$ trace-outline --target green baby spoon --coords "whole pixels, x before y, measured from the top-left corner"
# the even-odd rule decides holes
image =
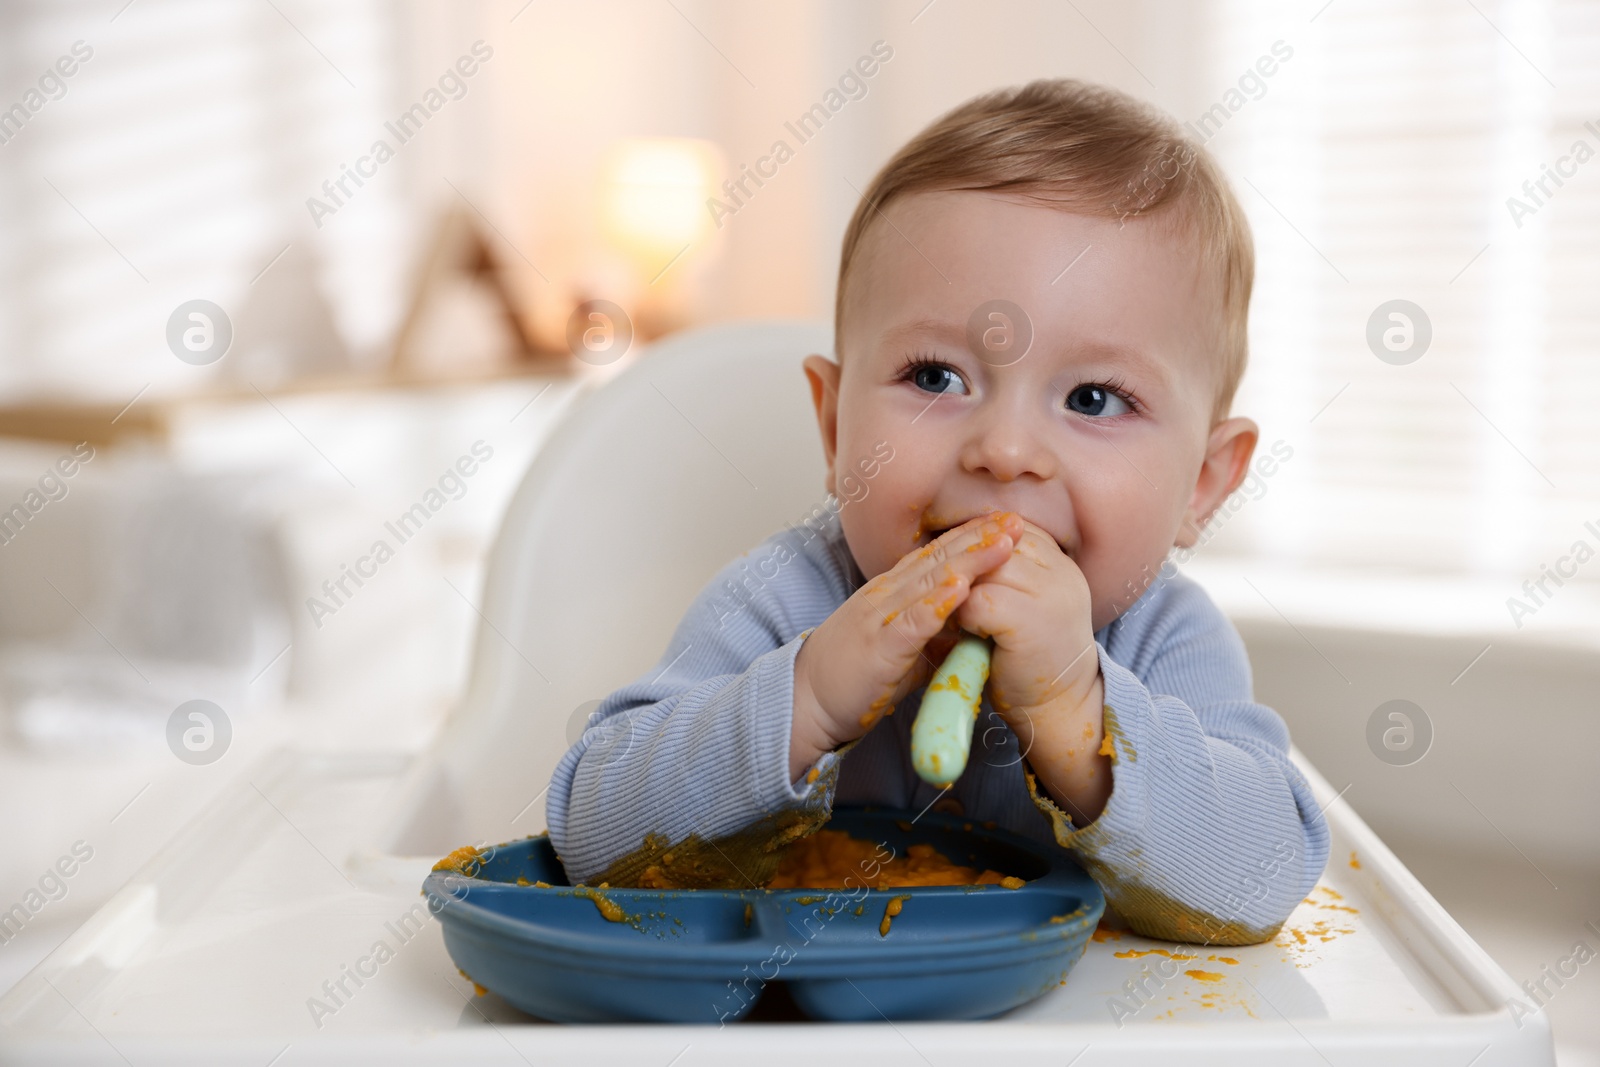
[[[911,750],[914,769],[923,780],[941,787],[952,785],[964,771],[984,687],[991,669],[992,640],[964,632],[928,683],[912,728]]]

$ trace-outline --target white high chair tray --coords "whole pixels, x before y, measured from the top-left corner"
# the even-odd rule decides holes
[[[1051,1065],[1137,1063],[1181,1053],[1187,1064],[1488,1067],[1555,1063],[1545,1016],[1515,1019],[1507,1005],[1520,992],[1301,757],[1295,756],[1328,811],[1333,854],[1322,882],[1269,945],[1220,949],[1158,944],[1127,934],[1092,942],[1061,988],[998,1019],[975,1023],[826,1024],[754,1020],[728,1026],[557,1026],[526,1018],[491,995],[478,997],[452,965],[419,890],[435,859],[460,844],[517,839],[544,826],[538,796],[564,746],[564,719],[653,665],[689,599],[719,567],[785,523],[803,520],[821,493],[820,449],[798,362],[805,353],[832,350],[824,324],[756,322],[677,334],[577,401],[540,451],[509,507],[489,562],[469,688],[431,749],[417,757],[282,753],[245,771],[97,913],[0,1000],[0,1063],[175,1064],[452,1063],[482,1056],[500,1062],[668,1065],[851,1062],[941,1065],[1017,1053]]]
[[[486,1056],[500,1062],[714,1064],[850,1062],[970,1063],[977,1057],[1045,1055],[1048,1063],[1135,1063],[1180,1053],[1188,1064],[1553,1065],[1551,1038],[1541,1016],[1517,1021],[1506,1007],[1514,984],[1444,911],[1302,757],[1295,757],[1328,810],[1334,855],[1318,887],[1271,943],[1251,947],[1203,948],[1102,934],[1059,989],[998,1019],[973,1023],[820,1024],[800,1021],[697,1026],[559,1026],[525,1017],[492,995],[478,996],[453,965],[417,890],[436,857],[386,857],[352,850],[401,780],[407,761],[390,757],[278,755],[242,777],[91,919],[0,1001],[0,1063],[169,1063],[278,1065],[365,1062],[436,1064]],[[349,969],[373,973],[356,985]],[[343,977],[344,994],[326,990]]]

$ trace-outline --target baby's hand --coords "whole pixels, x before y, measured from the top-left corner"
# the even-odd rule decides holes
[[[956,617],[962,629],[995,641],[988,691],[994,709],[1018,737],[1022,753],[1048,791],[1082,827],[1097,818],[1111,793],[1113,769],[1109,756],[1104,754],[1103,715],[1104,686],[1092,630],[1090,589],[1080,569],[1047,532],[1027,520],[1012,556],[977,581]]]
[[[1091,594],[1082,571],[1045,530],[1023,518],[1023,529],[1009,558],[978,580],[956,615],[961,628],[976,635],[991,637],[995,645],[988,689],[994,709],[1003,716],[1014,710],[1083,704],[1100,672],[1091,625]],[[1098,713],[1098,701],[1091,708]]]
[[[975,579],[1006,562],[1023,531],[1023,520],[1014,513],[1005,512],[977,517],[950,530],[930,544],[903,557],[892,569],[866,583],[806,638],[795,660],[794,709],[789,768],[791,781],[819,755],[861,735],[911,691],[925,684],[960,634],[952,615],[966,600]]]

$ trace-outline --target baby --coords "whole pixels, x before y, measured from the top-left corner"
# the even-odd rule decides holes
[[[1121,93],[1064,79],[985,94],[939,119],[898,152],[868,187],[844,236],[835,313],[835,361],[813,354],[804,361],[821,433],[831,504],[820,521],[780,532],[723,569],[693,602],[656,669],[606,698],[554,773],[547,806],[551,838],[573,880],[656,886],[764,885],[788,843],[819,828],[836,804],[943,810],[1071,849],[1131,929],[1150,937],[1217,945],[1269,940],[1323,871],[1329,832],[1309,788],[1288,758],[1288,732],[1276,712],[1253,701],[1249,663],[1237,632],[1196,583],[1161,568],[1170,549],[1195,545],[1207,520],[1247,475],[1259,432],[1252,420],[1228,415],[1244,365],[1254,250],[1245,217],[1215,164],[1159,113]],[[992,670],[965,773],[943,791],[912,772],[909,735],[923,688],[962,630],[993,639]]]

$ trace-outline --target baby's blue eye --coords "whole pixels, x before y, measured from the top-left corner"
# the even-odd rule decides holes
[[[934,393],[954,392],[965,393],[966,387],[955,370],[946,364],[927,362],[913,366],[908,377],[919,389]]]
[[[1067,395],[1067,407],[1084,415],[1099,417],[1112,417],[1127,413],[1133,409],[1122,397],[1101,385],[1085,384],[1074,389]]]

